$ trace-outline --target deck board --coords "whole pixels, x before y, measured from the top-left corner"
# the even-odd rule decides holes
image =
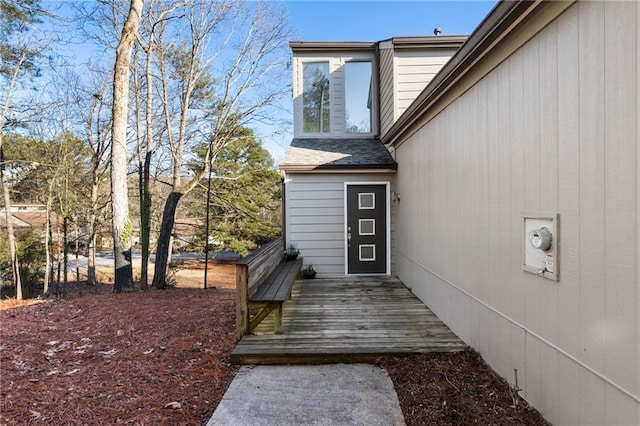
[[[272,335],[273,326],[271,317],[266,318],[252,335],[242,337],[232,355],[232,362],[238,364],[287,364],[304,363],[359,362],[373,359],[381,355],[463,350],[467,346],[395,277],[350,277],[330,279],[297,280],[292,287],[292,298],[284,306],[282,320],[283,335]]]

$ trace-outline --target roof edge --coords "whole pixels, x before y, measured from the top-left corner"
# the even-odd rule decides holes
[[[414,48],[427,47],[436,48],[440,47],[444,48],[453,47],[458,47],[464,43],[468,39],[468,35],[447,35],[445,36],[430,36],[408,37],[394,37],[389,40],[393,44],[394,48],[400,49],[405,48]]]
[[[320,41],[290,41],[289,46],[293,52],[316,51],[320,51],[324,50],[331,51],[366,50],[375,50],[377,46],[377,42],[342,42]]]
[[[517,27],[520,22],[539,8],[547,6],[547,2],[536,0],[517,0],[515,1],[502,1],[495,6],[454,55],[393,125],[382,137],[383,143],[394,145],[399,141],[401,137],[423,114],[431,103],[438,99],[481,58],[491,51],[502,39],[507,34]]]
[[[317,172],[346,172],[361,173],[365,172],[380,173],[396,173],[399,164],[395,163],[386,165],[376,164],[340,165],[325,164],[317,165],[291,164],[281,164],[277,167],[286,173],[289,172],[294,173]]]

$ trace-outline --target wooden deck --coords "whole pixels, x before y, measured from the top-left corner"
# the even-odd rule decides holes
[[[254,331],[255,335],[244,336],[234,350],[231,361],[235,364],[290,364],[313,363],[366,362],[382,355],[462,350],[467,346],[395,277],[380,276],[376,277],[350,277],[331,279],[298,280],[293,284],[292,297],[284,306],[282,322],[283,335],[272,335],[273,326],[269,317]]]

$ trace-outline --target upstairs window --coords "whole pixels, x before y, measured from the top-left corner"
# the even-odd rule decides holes
[[[348,133],[371,133],[372,113],[372,73],[371,62],[347,62],[343,65],[344,69],[345,103],[345,131]]]
[[[331,130],[331,117],[330,83],[329,62],[304,62],[303,67],[303,125],[305,133],[329,133]]]
[[[347,56],[302,55],[295,57],[294,73],[296,77],[294,87],[295,119],[295,137],[328,137],[337,138],[370,137],[375,135],[377,119],[377,88],[373,54],[365,53],[351,53]]]

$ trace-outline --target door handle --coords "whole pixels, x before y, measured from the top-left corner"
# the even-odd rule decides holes
[[[348,227],[347,230],[347,240],[350,247],[350,245],[352,236],[351,231],[351,227]]]

